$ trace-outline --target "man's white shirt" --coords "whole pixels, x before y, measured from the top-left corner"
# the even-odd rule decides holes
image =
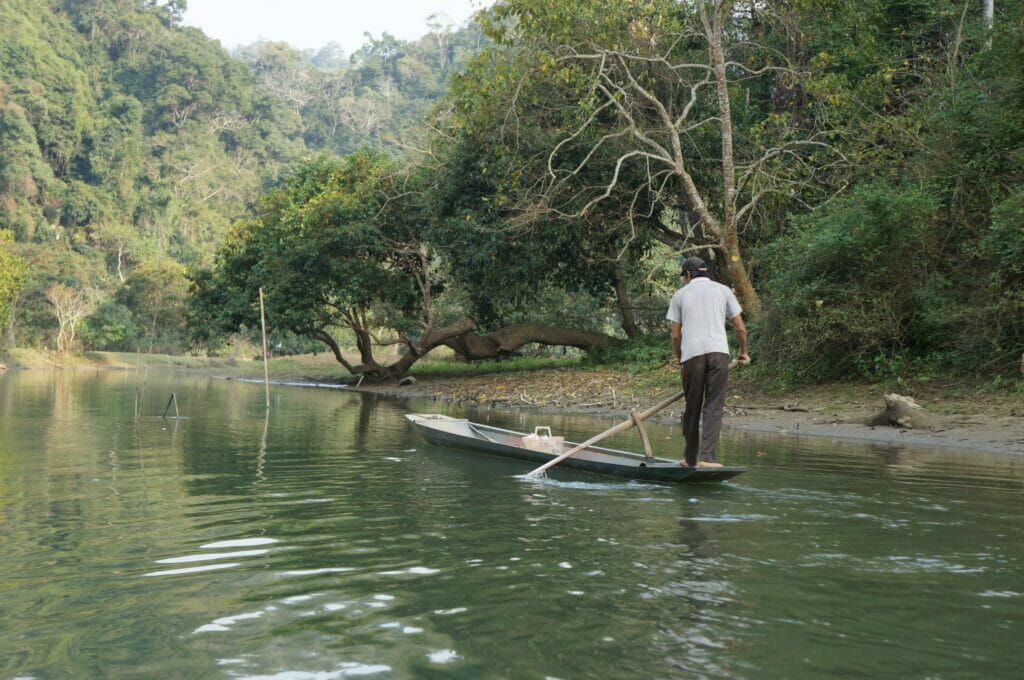
[[[702,276],[695,278],[675,292],[671,300],[666,319],[681,325],[680,361],[684,362],[693,357],[713,352],[730,353],[724,322],[740,314],[742,310],[735,295],[729,287]]]

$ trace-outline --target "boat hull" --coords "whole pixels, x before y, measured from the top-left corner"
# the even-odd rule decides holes
[[[569,469],[648,482],[670,483],[685,482],[722,482],[745,471],[744,467],[729,466],[718,468],[692,468],[679,465],[677,461],[663,458],[646,459],[643,455],[599,447],[589,447],[557,464],[558,469]],[[477,453],[489,454],[531,463],[535,467],[551,460],[558,454],[524,448],[521,444],[523,433],[472,423],[467,420],[434,414],[407,414],[406,417],[415,429],[429,442],[435,445]],[[564,442],[564,451],[576,445],[572,442]]]

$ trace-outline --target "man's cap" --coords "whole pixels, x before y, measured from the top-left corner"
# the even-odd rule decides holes
[[[696,273],[701,272],[707,273],[708,269],[707,265],[703,259],[699,257],[693,256],[685,259],[682,264],[682,270],[680,274],[681,275],[686,272]]]

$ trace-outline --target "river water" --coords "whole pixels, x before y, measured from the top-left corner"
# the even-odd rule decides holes
[[[326,680],[337,678],[1016,678],[1024,665],[1024,457],[854,445],[824,440],[726,431],[719,457],[751,469],[725,484],[657,486],[561,472],[535,482],[518,478],[529,466],[434,447],[419,439],[401,416],[410,411],[445,412],[520,430],[544,423],[573,440],[609,427],[608,421],[499,411],[466,411],[437,402],[391,400],[339,390],[272,385],[272,411],[265,419],[263,385],[169,374],[22,371],[0,375],[0,678],[258,678]],[[656,454],[675,456],[678,428],[650,426]],[[174,393],[182,419],[160,418]],[[639,442],[624,434],[609,445],[639,449]]]

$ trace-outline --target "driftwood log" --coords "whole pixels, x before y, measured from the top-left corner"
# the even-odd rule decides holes
[[[934,417],[928,413],[910,397],[894,394],[889,394],[884,397],[885,405],[884,409],[874,416],[866,420],[866,424],[874,426],[889,425],[909,429],[929,429],[937,427],[937,423]]]

